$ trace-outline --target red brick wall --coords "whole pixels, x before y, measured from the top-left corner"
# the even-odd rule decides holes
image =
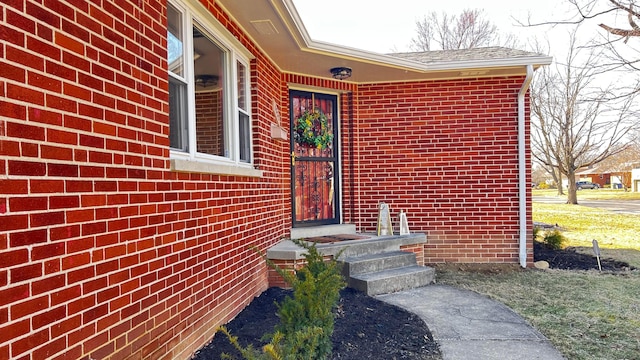
[[[611,174],[589,174],[591,175],[580,176],[576,176],[576,181],[579,181],[579,179],[589,179],[590,182],[597,183],[600,187],[604,187],[606,185],[611,185]],[[631,179],[631,173],[629,172],[623,175],[623,176],[627,178],[627,179]]]
[[[270,139],[271,122],[288,128],[288,83],[340,90],[344,220],[358,224],[360,230],[373,231],[377,201],[387,201],[394,210],[405,209],[413,231],[426,231],[430,242],[424,261],[481,261],[514,262],[517,251],[517,209],[515,147],[515,96],[522,78],[415,84],[364,85],[358,88],[351,83],[281,74],[215,4],[206,6],[256,57],[251,64],[254,163],[265,175],[259,178],[177,173],[169,170],[168,112],[165,1],[153,0],[138,3],[104,0],[99,7],[89,2],[37,2],[6,1],[0,4],[0,241],[0,358],[113,358],[151,358],[184,359],[210,339],[217,325],[224,323],[267,286],[267,268],[251,246],[264,250],[286,236],[291,225],[289,143]],[[281,116],[274,115],[273,101]]]
[[[165,1],[128,2],[104,0],[101,8],[90,2],[34,2],[12,1],[0,3],[0,204],[0,359],[151,358],[185,359],[210,338],[218,325],[226,321],[267,286],[267,271],[263,261],[250,247],[265,249],[285,235],[288,228],[288,176],[286,172],[286,144],[273,142],[268,135],[269,124],[274,121],[271,100],[281,101],[284,85],[278,72],[215,6],[208,6],[257,57],[251,64],[255,159],[265,176],[258,178],[176,173],[169,170]]]
[[[399,83],[359,86],[357,99],[359,152],[360,226],[363,231],[375,232],[378,202],[389,203],[395,220],[400,210],[406,211],[411,231],[426,232],[428,240],[425,256],[425,263],[454,262],[518,262],[518,209],[517,94],[523,82],[522,77],[415,83]]]
[[[203,92],[196,92],[195,107],[196,115],[196,137],[197,151],[199,152],[213,155],[224,156],[224,133],[223,124],[222,91],[207,91]]]
[[[285,270],[294,275],[293,269],[297,270],[302,268],[306,263],[306,259],[300,259],[296,260],[272,260],[273,264],[281,269]],[[270,287],[290,288],[291,287],[278,272],[274,269],[270,267],[268,270],[268,282]]]
[[[357,132],[356,123],[356,110],[354,101],[355,91],[349,91],[342,94],[339,99],[341,105],[340,112],[340,131],[342,175],[342,216],[345,223],[357,224],[359,220],[359,207],[357,171],[359,156],[359,140],[356,136]]]

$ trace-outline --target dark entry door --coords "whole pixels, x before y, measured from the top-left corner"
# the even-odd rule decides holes
[[[337,122],[338,124],[337,97],[333,95],[290,90],[291,151],[292,197],[293,226],[297,227],[339,223],[340,215],[339,197],[338,151]]]

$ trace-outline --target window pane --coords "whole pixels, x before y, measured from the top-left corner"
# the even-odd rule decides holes
[[[226,52],[207,37],[195,26],[193,30],[194,58],[194,68],[196,91],[195,101],[196,127],[196,146],[198,152],[217,156],[230,157],[224,119],[224,82],[225,76],[224,72]]]
[[[186,84],[183,83],[169,76],[169,102],[170,138],[170,147],[182,151],[187,152],[188,150],[187,125],[186,104]]]
[[[173,7],[169,3],[167,12],[168,20],[168,40],[167,44],[168,48],[168,67],[170,71],[179,76],[184,76],[184,58],[182,26],[182,19],[181,14]]]
[[[243,63],[237,62],[237,86],[238,102],[238,106],[240,109],[247,110],[247,95],[246,93],[247,83],[246,69]]]
[[[244,162],[251,162],[250,155],[250,120],[249,116],[241,111],[239,111],[239,134],[240,156],[240,160]]]
[[[250,155],[251,136],[250,127],[250,118],[247,112],[248,108],[247,79],[248,79],[247,72],[245,65],[238,61],[236,64],[237,86],[237,92],[238,100],[237,104],[238,108],[239,147],[240,151],[240,161],[247,162],[251,162]]]

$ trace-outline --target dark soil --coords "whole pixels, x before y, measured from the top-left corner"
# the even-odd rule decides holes
[[[331,359],[416,359],[439,360],[441,356],[438,348],[426,324],[417,316],[397,307],[372,298],[352,289],[346,288],[341,293],[341,298],[337,311],[333,340],[334,347]],[[277,288],[271,288],[253,300],[233,321],[226,325],[232,334],[238,337],[241,344],[245,346],[252,343],[255,348],[261,348],[266,342],[261,340],[264,334],[271,333],[278,322],[276,302],[280,303],[286,295],[291,295],[290,291]],[[534,242],[534,261],[546,260],[552,269],[577,270],[598,270],[597,257],[576,252],[574,248],[554,250],[538,242]],[[193,359],[220,359],[222,353],[227,353],[240,360],[240,355],[223,334],[218,334],[210,343],[195,354]],[[602,271],[623,272],[636,269],[624,262],[601,258]],[[503,268],[487,264],[487,269],[473,267],[473,271],[478,271],[492,274],[515,270],[518,266]],[[453,264],[462,271],[466,269],[464,264]]]
[[[415,359],[436,360],[441,358],[438,347],[425,323],[417,316],[397,307],[375,299],[355,290],[347,288],[342,291],[334,327],[332,359]],[[241,344],[245,346],[251,343],[256,348],[261,348],[266,342],[261,341],[262,336],[273,331],[274,326],[278,323],[276,302],[281,302],[290,291],[277,288],[271,288],[253,300],[233,321],[226,325],[232,334],[238,337]],[[238,359],[242,359],[224,335],[219,333],[210,343],[195,354],[194,359],[220,359],[221,353],[227,353]]]
[[[536,241],[534,244],[534,261],[538,261],[542,260],[547,261],[552,269],[577,270],[598,270],[597,257],[576,252],[575,248],[570,247],[560,250],[555,250],[548,247],[542,243]],[[610,259],[606,259],[600,258],[602,270],[613,272],[635,270],[627,263]]]

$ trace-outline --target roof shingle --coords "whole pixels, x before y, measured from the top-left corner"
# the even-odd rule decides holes
[[[544,56],[546,55],[503,47],[484,47],[478,48],[452,50],[443,50],[420,52],[391,53],[387,55],[424,63],[448,62],[457,61],[476,61],[481,60],[506,59],[536,57]]]

